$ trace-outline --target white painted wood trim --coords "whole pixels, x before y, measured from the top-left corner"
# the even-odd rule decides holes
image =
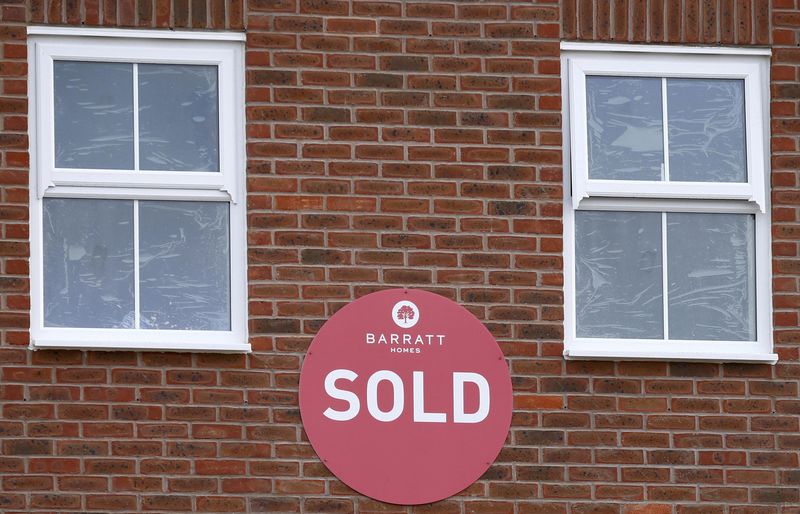
[[[191,40],[222,41],[237,41],[242,42],[246,40],[246,34],[242,32],[173,30],[169,29],[160,30],[144,29],[100,28],[77,28],[54,26],[31,25],[27,27],[27,34],[39,36],[66,36],[99,37],[129,38],[152,39]]]
[[[98,343],[88,342],[83,339],[40,339],[31,343],[29,349],[33,350],[56,349],[72,349],[102,351],[156,351],[160,352],[169,351],[182,352],[235,353],[249,353],[253,350],[249,344],[233,343],[228,344],[215,342],[209,343],[193,341],[189,342],[127,341],[109,339]]]
[[[710,200],[702,198],[693,198],[689,199],[681,198],[639,198],[617,197],[590,197],[582,200],[576,210],[615,211],[660,212],[729,213],[757,214],[761,212],[759,206],[749,201],[727,200]]]
[[[47,38],[35,37],[29,38],[29,46],[35,49],[31,63],[32,73],[37,74],[35,95],[30,101],[38,103],[38,142],[30,148],[38,154],[37,185],[39,197],[65,186],[105,186],[117,188],[141,188],[150,187],[186,189],[215,189],[227,192],[235,201],[242,184],[238,175],[243,173],[244,167],[239,168],[238,152],[244,152],[244,148],[235,139],[243,134],[236,127],[240,120],[244,123],[243,115],[236,110],[242,108],[244,95],[244,52],[242,42],[216,41],[156,41],[144,39],[126,39],[104,40],[60,36]],[[80,170],[56,168],[54,154],[53,63],[57,60],[78,60],[137,63],[146,62],[205,65],[218,66],[219,160],[219,172],[184,172],[176,173],[142,170]],[[138,152],[138,145],[134,144],[134,152]]]
[[[773,352],[771,226],[769,184],[767,179],[770,175],[768,110],[769,104],[769,60],[758,57],[758,71],[752,74],[751,91],[756,93],[750,98],[747,115],[763,124],[751,134],[748,128],[748,167],[753,163],[757,175],[748,177],[751,183],[738,185],[718,196],[711,190],[698,195],[680,185],[673,190],[654,195],[639,185],[626,185],[614,195],[614,184],[602,184],[598,189],[597,182],[587,180],[588,158],[586,150],[576,152],[575,143],[586,130],[585,105],[585,82],[575,85],[575,79],[580,70],[567,52],[561,56],[562,70],[564,192],[564,357],[569,360],[648,360],[671,361],[775,363],[779,356]],[[661,212],[706,212],[751,214],[755,215],[756,341],[682,341],[582,338],[576,337],[575,284],[575,213],[578,208],[582,210],[607,210]],[[562,49],[582,50],[586,47],[607,52],[618,47],[629,47],[637,45],[562,44]],[[703,53],[680,47],[664,47],[661,53]],[[726,52],[720,54],[754,56],[770,55],[768,51]],[[647,45],[646,49],[630,49],[621,51],[640,52],[655,48]],[[670,56],[657,56],[667,62]],[[615,56],[606,56],[611,62]],[[647,59],[643,55],[635,59]]]
[[[735,47],[713,46],[660,45],[640,44],[584,42],[562,41],[560,47],[562,51],[599,52],[656,53],[681,54],[724,55],[748,55],[769,56],[773,53],[770,47]]]
[[[31,162],[30,185],[31,349],[54,348],[215,352],[249,352],[247,300],[246,205],[244,194],[245,155],[244,76],[244,35],[216,34],[221,37],[199,37],[208,33],[194,33],[188,38],[183,33],[166,36],[160,31],[135,31],[111,29],[75,29],[60,27],[31,27],[29,31],[28,55],[31,71],[28,77]],[[188,331],[44,327],[43,317],[43,243],[42,210],[43,197],[151,200],[214,201],[229,204],[230,309],[231,331]],[[159,62],[183,64],[214,64],[219,66],[220,172],[164,172],[105,170],[67,170],[55,168],[53,156],[53,81],[52,64],[54,58],[131,62]],[[85,35],[118,37],[114,40],[73,37]],[[161,38],[176,41],[152,41]],[[148,33],[159,34],[148,39]]]
[[[562,53],[564,79],[568,84],[564,98],[569,107],[563,111],[568,114],[571,141],[572,199],[577,208],[585,198],[598,196],[684,198],[711,198],[721,200],[746,200],[758,204],[763,213],[766,209],[766,180],[770,163],[762,158],[768,148],[762,136],[768,129],[768,110],[763,101],[768,95],[769,60],[759,55],[693,55],[645,54],[602,52],[573,52]],[[598,180],[589,178],[588,117],[586,97],[586,78],[590,76],[618,76],[668,78],[723,78],[744,80],[747,182],[739,183],[722,183],[609,180]],[[667,149],[665,144],[665,165],[669,164]]]
[[[720,353],[696,351],[692,352],[677,352],[642,349],[619,352],[604,350],[597,348],[583,349],[573,348],[564,350],[564,357],[568,360],[595,360],[618,361],[676,361],[717,362],[762,363],[774,365],[778,360],[778,355],[774,353]]]

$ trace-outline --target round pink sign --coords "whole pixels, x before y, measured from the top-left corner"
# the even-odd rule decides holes
[[[349,486],[367,496],[389,503],[412,505],[437,501],[459,493],[482,475],[498,455],[508,434],[512,412],[512,388],[507,362],[493,337],[478,319],[461,306],[441,296],[420,290],[393,289],[370,294],[344,307],[327,321],[311,344],[302,367],[299,396],[302,422],[313,447],[328,469]]]

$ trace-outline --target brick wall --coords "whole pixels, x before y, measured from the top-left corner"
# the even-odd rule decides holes
[[[800,10],[794,0],[698,1],[453,2],[300,0],[10,1],[0,4],[0,117],[0,228],[0,322],[1,402],[0,511],[159,511],[519,513],[800,513],[800,367],[798,221]],[[27,170],[25,20],[35,23],[248,30],[247,99],[251,355],[28,351]],[[773,44],[773,191],[776,350],[782,358],[778,365],[564,362],[562,352],[561,121],[559,38],[627,41]],[[381,504],[355,494],[325,471],[304,437],[297,407],[297,383],[302,354],[322,322],[349,300],[385,286],[425,287],[458,301],[486,322],[509,359],[515,390],[515,415],[507,446],[485,476],[461,495],[430,507],[411,509]]]
[[[569,39],[628,42],[707,44],[740,45],[770,45],[771,12],[769,0],[649,0],[562,0],[563,38]],[[773,4],[776,16],[779,9],[794,10],[794,3],[777,0]]]

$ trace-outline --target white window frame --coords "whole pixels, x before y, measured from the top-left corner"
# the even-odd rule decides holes
[[[561,42],[564,155],[564,258],[565,326],[564,355],[567,359],[623,360],[656,360],[776,363],[778,356],[773,352],[771,301],[771,224],[768,181],[770,165],[769,156],[769,49],[759,49]],[[661,212],[744,213],[755,216],[756,340],[751,342],[604,338],[577,337],[575,277],[575,214],[576,210]],[[588,179],[588,134],[585,84],[587,75],[668,77],[731,78],[743,79],[745,84],[747,183],[736,184]],[[662,220],[662,246],[666,243]],[[662,109],[666,128],[666,109]],[[668,151],[665,145],[665,158],[668,162]]]
[[[78,29],[32,26],[28,30],[30,148],[31,164],[30,195],[31,310],[31,349],[70,348],[82,349],[232,352],[249,352],[247,321],[246,233],[244,103],[244,35],[240,33],[215,33],[114,29]],[[45,327],[43,316],[43,240],[42,211],[44,198],[73,198],[151,200],[216,201],[229,204],[230,233],[230,301],[231,329],[227,331],[120,329]],[[219,68],[219,172],[173,172],[138,170],[79,170],[56,168],[54,160],[53,60],[213,65]],[[138,131],[134,130],[135,167],[138,166]],[[134,88],[134,110],[139,99]],[[138,232],[134,231],[134,240],[138,239]]]

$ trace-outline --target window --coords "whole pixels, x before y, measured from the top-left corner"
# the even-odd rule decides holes
[[[213,351],[248,351],[246,320],[246,291],[243,105],[243,35],[223,34],[29,27],[31,150],[31,336],[33,348],[147,349]]]
[[[777,356],[772,353],[770,225],[768,193],[767,113],[769,50],[562,43],[565,109],[565,357],[572,358],[776,362]]]

